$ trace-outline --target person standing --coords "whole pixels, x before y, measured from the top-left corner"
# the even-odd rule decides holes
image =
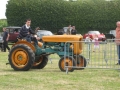
[[[88,43],[92,41],[92,40],[89,35],[88,33],[88,35],[85,39],[85,42]]]
[[[77,33],[77,29],[76,31],[75,26],[72,26],[71,35],[76,35]]]
[[[71,35],[71,25],[69,25],[66,33],[67,35]]]
[[[96,34],[93,40],[94,42],[94,51],[93,52],[95,52],[95,50],[99,49],[99,46],[98,35]]]
[[[3,28],[3,33],[4,31],[3,36],[3,42],[4,52],[6,52],[6,48],[7,48],[9,52],[10,50],[10,49],[8,45],[9,35],[9,34],[6,30],[6,28]]]
[[[118,57],[118,61],[117,65],[120,65],[120,22],[119,20],[116,24],[117,28],[116,26],[116,39],[117,51]]]

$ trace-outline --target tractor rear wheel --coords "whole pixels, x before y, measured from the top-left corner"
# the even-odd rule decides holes
[[[78,70],[83,70],[84,68],[85,66],[86,68],[87,63],[86,59],[84,59],[86,58],[81,55],[78,55],[74,57],[77,65],[75,66],[80,67],[80,68],[75,69]]]
[[[35,69],[43,69],[47,64],[48,60],[48,56],[40,56],[39,60],[38,60],[35,62],[34,63],[32,68]]]
[[[31,68],[33,64],[35,59],[35,55],[33,51],[29,46],[21,44],[17,45],[15,45],[11,50],[9,54],[9,55],[8,59],[11,66],[14,70],[19,71],[27,71]]]
[[[59,67],[61,71],[65,71],[64,67],[66,66],[70,66],[68,69],[68,71],[73,72],[74,70],[75,69],[71,67],[75,66],[75,60],[71,57],[62,57],[59,61]],[[65,60],[64,61],[64,59],[65,59]]]

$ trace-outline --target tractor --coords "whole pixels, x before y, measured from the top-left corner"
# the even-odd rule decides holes
[[[86,68],[86,59],[81,55],[82,51],[82,43],[78,41],[81,41],[83,37],[82,36],[74,35],[53,35],[51,36],[44,36],[42,37],[43,43],[39,42],[38,41],[38,45],[34,45],[36,44],[33,42],[28,42],[24,39],[19,39],[12,47],[8,56],[8,59],[9,63],[14,70],[17,71],[27,71],[32,68],[33,69],[43,69],[47,64],[48,60],[48,56],[52,54],[57,54],[60,58],[58,65],[60,70],[63,71],[65,71],[65,64],[67,64],[67,66],[71,66],[72,67],[68,68],[68,71],[74,71],[74,67],[73,69],[72,66],[77,66],[84,67],[79,69],[84,69],[85,66]],[[75,41],[77,42],[65,43],[68,41]],[[66,48],[66,53],[65,50],[65,46],[66,44],[68,48]],[[67,54],[66,55],[66,56],[63,55]],[[68,51],[69,49],[69,53]],[[76,62],[77,60],[77,64]],[[80,43],[77,43],[78,42]]]

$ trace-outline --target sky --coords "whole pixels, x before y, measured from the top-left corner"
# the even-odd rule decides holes
[[[6,5],[8,0],[0,0],[0,19],[6,19],[5,13],[6,11]]]

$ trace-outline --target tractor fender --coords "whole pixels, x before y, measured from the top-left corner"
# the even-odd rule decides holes
[[[15,43],[12,47],[14,47],[14,46],[19,44],[23,44],[29,46],[35,53],[36,50],[33,44],[30,43],[25,40],[19,40],[19,41]]]

